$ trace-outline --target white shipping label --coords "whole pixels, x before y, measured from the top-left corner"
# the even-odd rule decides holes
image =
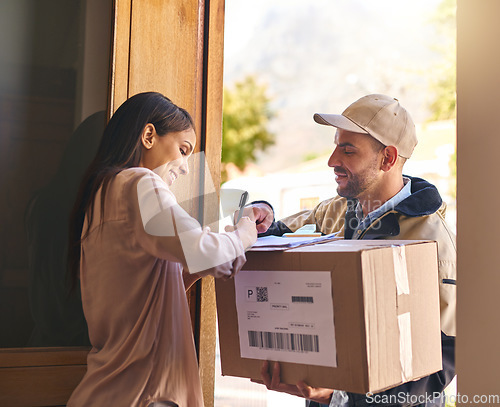
[[[254,271],[244,270],[235,275],[235,289],[241,357],[332,367],[337,367],[336,348],[331,281],[330,272],[318,271],[297,272],[293,271]]]

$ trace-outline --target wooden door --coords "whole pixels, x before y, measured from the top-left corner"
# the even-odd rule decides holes
[[[219,192],[222,131],[222,88],[224,1],[186,0],[167,1],[157,0],[140,1],[117,0],[112,68],[111,105],[113,111],[127,98],[139,92],[153,90],[161,92],[190,112],[194,119],[198,140],[196,151],[205,153],[206,167],[198,168],[202,184],[192,185],[203,197],[203,190]],[[198,353],[205,403],[213,406],[216,316],[214,283],[212,278],[203,278],[188,293],[196,345]],[[218,216],[218,206],[205,203],[200,211],[197,205],[185,208],[203,223]],[[211,177],[204,176],[207,167]]]

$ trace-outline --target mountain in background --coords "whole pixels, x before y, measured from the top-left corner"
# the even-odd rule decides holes
[[[271,108],[278,113],[270,126],[276,137],[276,145],[259,155],[257,165],[265,172],[272,172],[303,161],[305,157],[324,154],[332,149],[334,128],[314,124],[311,116],[316,112],[341,113],[349,104],[365,94],[382,93],[397,97],[410,112],[417,123],[427,120],[430,115],[428,106],[433,96],[429,90],[429,80],[435,66],[443,57],[432,48],[440,39],[430,21],[439,0],[404,1],[400,0],[322,0],[312,1],[256,0],[251,2],[239,0],[227,0],[226,7],[224,82],[226,87],[248,75],[254,75],[260,83],[267,84],[272,101]]]

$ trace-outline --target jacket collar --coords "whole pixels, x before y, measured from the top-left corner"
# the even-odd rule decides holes
[[[404,175],[411,180],[411,195],[394,207],[394,210],[406,216],[415,217],[429,215],[436,212],[442,206],[442,199],[436,187],[432,184],[421,178],[416,177],[412,177]],[[350,212],[355,210],[357,203],[357,199],[347,199],[347,211]]]
[[[411,181],[411,195],[402,201],[395,207],[393,211],[388,212],[373,222],[369,229],[363,235],[363,239],[374,239],[385,236],[396,236],[400,234],[400,229],[397,214],[398,213],[411,217],[416,217],[428,215],[436,212],[442,206],[442,199],[436,187],[428,182],[420,178],[407,176]],[[354,230],[355,217],[355,210],[357,203],[357,199],[349,199],[347,202],[347,211],[345,217],[345,239],[352,239]]]
[[[412,177],[406,176],[411,179],[411,195],[407,198],[399,203],[394,209],[399,212],[407,216],[414,217],[429,215],[436,212],[442,206],[442,199],[436,187],[423,179],[416,177]]]

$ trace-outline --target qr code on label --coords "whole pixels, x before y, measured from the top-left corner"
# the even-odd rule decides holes
[[[266,287],[256,287],[257,293],[257,302],[268,302],[268,288]]]

